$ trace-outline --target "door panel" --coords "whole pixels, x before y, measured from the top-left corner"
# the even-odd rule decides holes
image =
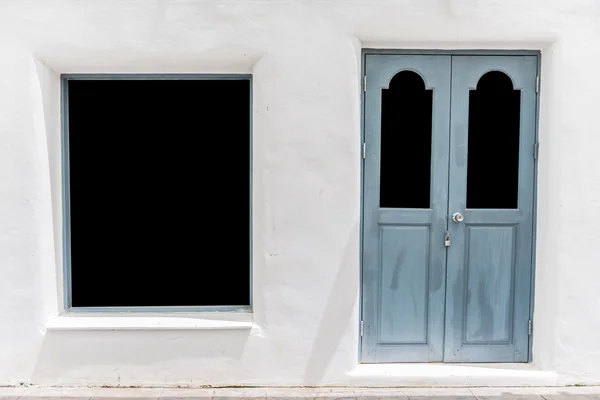
[[[465,279],[468,290],[465,307],[465,327],[464,344],[508,344],[512,342],[512,285],[515,233],[516,227],[512,225],[499,226],[466,226],[466,243],[467,253],[465,259]]]
[[[447,212],[450,78],[451,56],[438,56],[367,55],[365,66],[368,82],[365,98],[365,141],[367,154],[364,166],[363,317],[362,362],[417,362],[442,361],[443,352],[446,251],[444,245]]]
[[[536,100],[535,87],[537,60],[536,56],[452,56],[452,77],[450,147],[449,216],[457,212],[464,216],[463,222],[454,222],[450,217],[448,229],[453,242],[447,253],[447,283],[444,362],[526,362],[528,357],[528,330],[532,252],[535,115]]]
[[[384,317],[380,320],[378,344],[385,344],[427,344],[428,278],[428,264],[430,229],[429,225],[422,225],[404,226],[393,225],[381,227],[381,254],[385,255],[379,283],[381,299],[381,309],[380,314]]]

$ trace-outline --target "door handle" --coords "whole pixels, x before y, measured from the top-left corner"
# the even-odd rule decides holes
[[[459,223],[463,221],[464,220],[464,216],[459,212],[455,212],[452,216],[452,219],[455,223]]]

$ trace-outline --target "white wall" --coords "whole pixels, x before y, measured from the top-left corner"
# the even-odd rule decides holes
[[[372,382],[352,375],[358,364],[360,178],[360,53],[362,47],[415,48],[542,49],[542,99],[540,115],[540,152],[534,366],[561,374],[559,383],[600,383],[600,254],[598,245],[600,220],[600,130],[596,119],[600,107],[600,4],[594,0],[464,0],[232,1],[138,0],[112,1],[38,0],[2,1],[0,7],[0,245],[0,384],[107,385],[358,385]],[[250,330],[149,329],[133,330],[46,329],[62,305],[60,163],[58,74],[66,72],[252,72],[254,79],[254,327]],[[378,384],[393,385],[404,381],[382,375]]]

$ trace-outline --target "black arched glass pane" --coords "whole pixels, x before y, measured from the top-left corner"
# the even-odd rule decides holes
[[[471,90],[469,96],[468,158],[467,177],[467,208],[476,209],[513,209],[518,207],[519,144],[521,94],[519,90],[513,90],[512,80],[505,74],[497,71],[487,73],[480,78],[476,90]]]
[[[402,71],[395,75],[390,84],[389,89],[382,89],[381,159],[380,196],[380,208],[430,208],[431,151],[432,139],[432,90],[426,90],[424,81],[417,73],[410,71]]]

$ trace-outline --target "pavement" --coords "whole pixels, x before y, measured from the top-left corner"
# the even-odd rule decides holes
[[[576,400],[600,400],[600,386],[568,387],[546,387],[476,388],[205,388],[199,389],[177,388],[104,388],[74,387],[64,388],[32,386],[28,387],[0,387],[0,400],[111,400],[115,399],[132,400],[162,399],[167,400],[185,399],[204,400],[260,400],[270,398],[276,400],[300,400],[304,399],[319,400],[425,400],[429,399],[438,400],[495,400],[499,399],[522,400],[557,400],[561,399]]]

